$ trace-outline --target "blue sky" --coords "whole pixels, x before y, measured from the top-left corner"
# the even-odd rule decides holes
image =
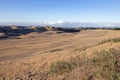
[[[83,22],[120,22],[120,0],[0,0],[0,22],[49,22],[54,21],[52,22],[60,21]]]

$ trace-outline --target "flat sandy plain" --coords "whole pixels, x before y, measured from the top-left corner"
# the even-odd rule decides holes
[[[0,80],[47,80],[65,80],[65,75],[57,75],[52,77],[47,76],[47,78],[46,78],[44,73],[48,71],[51,64],[56,62],[59,61],[68,61],[72,58],[77,57],[75,56],[80,56],[85,53],[87,54],[85,55],[91,57],[92,55],[93,57],[92,52],[97,51],[104,49],[106,50],[110,48],[116,48],[120,46],[120,43],[114,43],[110,42],[103,44],[98,44],[101,42],[112,38],[116,38],[120,37],[120,31],[96,29],[97,30],[82,30],[81,32],[75,33],[65,33],[57,34],[53,31],[54,32],[50,31],[42,33],[36,33],[36,32],[25,35],[19,36],[22,38],[20,39],[10,39],[0,40]],[[79,80],[83,80],[81,76],[81,79],[79,78],[71,78],[71,80]],[[86,48],[86,50],[83,50],[83,48]]]

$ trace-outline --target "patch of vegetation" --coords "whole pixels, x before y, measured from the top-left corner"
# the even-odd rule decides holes
[[[116,64],[115,66],[116,59],[114,53],[113,53],[109,51],[103,51],[105,50],[98,52],[94,53],[98,56],[93,57],[90,61],[90,62],[93,66],[93,69],[94,67],[96,71],[95,72],[93,76],[98,79],[103,80],[101,79],[106,80],[116,80],[114,79],[116,75]]]
[[[101,42],[99,43],[102,44],[108,42],[120,42],[120,37],[116,38],[109,39]]]
[[[94,71],[90,72],[94,74],[92,74],[93,79],[102,80],[120,80],[119,74],[120,76],[120,70],[119,72],[120,64],[119,66],[120,62],[118,58],[120,57],[120,51],[113,49],[111,49],[108,51],[103,50],[99,52],[95,52],[94,55],[95,56],[90,59],[88,59],[87,63],[86,67],[87,66],[91,67]]]
[[[80,79],[83,80],[120,80],[120,50],[111,49],[108,51],[103,50],[99,52],[94,52],[93,55],[95,56],[88,58],[87,55],[86,57],[84,53],[83,58],[77,57],[73,58],[71,62],[73,65],[73,61],[75,65],[74,71],[75,69],[75,72],[72,72],[74,73],[69,75],[68,73],[68,76],[66,76],[65,80],[72,80],[71,77],[72,76],[76,76],[76,77],[80,76],[81,77]],[[76,79],[76,80],[80,80],[78,79]]]
[[[112,28],[112,30],[120,30],[120,28],[118,27],[114,27],[116,28]]]
[[[108,51],[102,50],[99,52],[94,52],[93,55],[95,56],[91,57],[87,57],[86,54],[83,54],[83,57],[77,56],[74,58],[70,58],[72,59],[68,62],[64,61],[59,61],[55,63],[51,64],[50,68],[49,69],[49,74],[54,74],[59,75],[63,74],[68,75],[63,79],[68,80],[72,80],[74,79],[70,77],[73,76],[73,75],[77,77],[80,76],[81,78],[79,79],[84,80],[120,80],[120,50],[111,49]],[[79,80],[78,78],[77,80]],[[79,72],[76,72],[77,71]]]
[[[49,71],[50,74],[60,74],[67,73],[71,71],[73,69],[71,64],[65,61],[58,61],[58,62],[51,64]]]

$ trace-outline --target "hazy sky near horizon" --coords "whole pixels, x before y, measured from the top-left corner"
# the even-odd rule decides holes
[[[53,21],[54,22],[59,21],[63,21],[86,22],[120,22],[120,0],[0,0],[0,22],[49,22]]]

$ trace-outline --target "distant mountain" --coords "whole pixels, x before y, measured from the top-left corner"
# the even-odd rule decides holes
[[[0,26],[0,39],[4,39],[13,38],[21,39],[20,38],[19,36],[26,35],[34,32],[39,33],[49,32],[53,32],[57,34],[65,33],[69,33],[80,32],[80,29],[76,28],[64,28],[54,27],[46,26],[42,27],[38,26],[25,26],[27,27],[23,26],[18,26],[12,25],[14,26]]]
[[[49,24],[49,25],[57,27],[120,27],[120,23],[87,23],[73,22],[62,22],[64,23],[59,23]]]
[[[25,22],[27,23],[19,22],[8,22],[4,23],[6,22],[2,23],[1,21],[0,25],[12,25],[25,26],[48,26],[61,27],[120,27],[120,23],[88,23],[74,22],[64,22],[60,21],[62,22],[58,21],[60,22],[51,22],[37,23],[29,23]]]

